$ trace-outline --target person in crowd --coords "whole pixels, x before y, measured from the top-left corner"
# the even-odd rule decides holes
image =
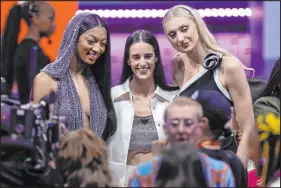
[[[132,176],[129,180],[129,186],[133,187],[138,186],[142,187],[145,186],[153,186],[155,182],[159,168],[161,165],[162,158],[161,156],[163,151],[178,144],[192,144],[193,146],[203,150],[201,153],[206,152],[205,160],[210,160],[215,162],[209,162],[209,166],[203,165],[203,171],[206,170],[205,174],[212,170],[221,174],[211,173],[211,176],[218,178],[216,182],[218,186],[233,186],[235,183],[235,179],[232,175],[232,171],[228,164],[208,156],[211,151],[218,152],[220,148],[220,143],[216,140],[220,134],[227,133],[223,126],[216,129],[216,133],[214,135],[209,127],[209,121],[203,114],[202,106],[196,101],[190,98],[184,97],[177,97],[166,108],[164,117],[165,121],[164,128],[167,138],[165,142],[156,142],[157,144],[153,146],[153,151],[156,158],[150,162],[142,164],[136,168]],[[232,163],[234,164],[238,157],[234,158],[235,154],[231,155],[231,151],[226,151],[230,153],[229,159],[236,160]],[[210,181],[211,177],[205,179],[208,187],[214,184]],[[226,123],[230,117],[225,117],[226,119],[221,118],[220,120]],[[224,155],[217,153],[219,154],[214,154],[215,157],[220,157]],[[226,178],[221,177],[227,177],[227,173],[231,172],[231,175]],[[244,168],[240,160],[240,164],[242,167],[242,172]],[[229,116],[230,114],[230,108],[229,110]]]
[[[275,64],[273,68],[268,81],[264,89],[256,99],[254,102],[253,106],[254,110],[254,114],[256,122],[257,122],[257,116],[261,114],[266,114],[270,112],[276,115],[276,116],[280,116],[280,59],[278,59]],[[258,155],[252,155],[254,163],[258,163],[258,159],[259,161]],[[254,153],[259,150],[259,147],[252,149],[253,153]]]
[[[250,89],[252,99],[252,103],[256,102],[255,101],[266,87],[267,82],[265,79],[259,78],[248,78],[248,82]],[[236,115],[235,110],[236,109],[232,108],[232,117],[230,121],[229,123],[228,121],[228,126],[232,129],[235,136],[227,138],[226,138],[223,140],[222,141],[223,145],[227,148],[227,145],[232,142],[230,140],[235,139],[239,145],[239,143],[242,135],[241,133],[241,129],[238,125],[237,121],[236,120]],[[254,167],[254,165],[252,161],[250,160],[248,164],[247,169],[249,170]],[[259,147],[259,145],[255,144],[257,145],[253,146],[257,148],[252,148],[253,151],[258,149]],[[238,147],[235,147],[235,151],[236,149]]]
[[[55,91],[56,97],[53,114],[66,117],[67,122],[67,127],[69,131],[84,128],[90,129],[105,141],[116,131],[116,117],[110,93],[111,84],[110,63],[110,38],[106,21],[97,15],[89,12],[83,12],[76,15],[71,19],[66,27],[60,46],[58,54],[55,61],[44,67],[34,80],[33,97],[33,103],[38,104],[43,97]]]
[[[230,170],[225,173],[226,177],[225,177],[229,182],[220,182],[220,178],[216,171],[213,172],[212,165],[217,165],[216,168],[224,168],[223,163],[214,160],[206,155],[207,154],[199,153],[192,145],[186,144],[177,144],[170,149],[164,152],[162,161],[158,173],[156,181],[156,187],[214,187],[212,186],[219,187],[233,186],[233,178]],[[228,183],[224,185],[223,183]]]
[[[228,100],[230,104],[234,106],[236,113],[236,118],[239,126],[242,130],[242,135],[240,143],[237,150],[237,153],[246,168],[249,158],[251,144],[257,143],[257,135],[255,131],[253,110],[252,107],[252,101],[249,87],[243,65],[239,60],[230,53],[218,46],[213,36],[208,29],[205,23],[196,10],[190,7],[183,5],[178,5],[169,9],[164,16],[163,21],[164,32],[172,45],[178,52],[173,59],[173,74],[174,84],[180,87],[180,96],[190,96],[198,89],[203,89],[214,90],[222,93]],[[232,143],[229,147],[232,148],[232,145],[236,145],[234,139]]]
[[[220,146],[222,145],[220,141],[222,137],[228,138],[231,133],[231,129],[227,127],[229,120],[232,116],[232,110],[229,104],[227,99],[220,93],[216,91],[208,90],[200,90],[195,93],[192,97],[200,103],[203,109],[203,116],[208,119],[209,129],[210,130],[209,134],[210,138],[205,140],[198,145],[201,152],[205,153],[214,158],[225,162],[230,165],[232,171],[235,178],[235,183],[237,187],[247,187],[247,172],[244,167],[241,161],[233,151],[229,150],[225,150]],[[213,140],[214,141],[210,140],[212,134],[213,136]]]
[[[259,160],[254,161],[256,168],[248,172],[249,179],[248,184],[249,187],[280,187],[280,114],[278,116],[271,112],[266,113],[257,115],[257,126],[259,131],[260,145],[259,149],[252,153],[253,158],[258,158]]]
[[[178,88],[167,85],[164,74],[158,42],[156,38],[150,31],[144,30],[138,30],[129,35],[126,41],[125,48],[122,74],[120,84],[111,89],[112,99],[116,113],[117,119],[117,131],[110,141],[109,146],[109,158],[110,164],[115,173],[119,175],[121,185],[126,187],[127,178],[135,167],[140,164],[148,161],[152,159],[151,147],[153,141],[164,138],[163,121],[162,117],[164,112],[165,107],[174,97],[178,93]]]
[[[280,59],[278,59],[273,68],[268,81],[267,85],[263,91],[254,103],[254,113],[256,121],[257,126],[260,134],[260,148],[253,150],[251,157],[255,164],[256,169],[249,172],[249,186],[261,186],[259,187],[269,186],[280,185],[280,150],[279,152],[280,144]]]
[[[265,88],[267,83],[268,82],[264,79],[260,78],[248,78],[248,82],[250,89],[252,101],[253,104],[255,101],[259,96]],[[232,120],[231,125],[230,127],[237,132],[237,133],[236,137],[238,142],[240,142],[241,136],[240,131],[241,133],[241,130],[239,126],[237,124],[235,112],[235,111],[232,107]]]
[[[91,130],[87,129],[81,129],[70,132],[64,137],[60,143],[60,149],[59,149],[56,161],[57,169],[62,179],[63,187],[74,187],[72,188],[81,187],[110,187],[114,185],[113,178],[110,171],[108,161],[107,159],[108,155],[107,147],[105,143],[100,137],[94,134]]]
[[[267,84],[267,81],[265,79],[259,78],[248,78],[248,81],[250,89],[252,100],[253,102],[253,104],[256,100],[261,94],[264,90]]]
[[[9,13],[4,30],[3,36],[1,38],[1,48],[2,60],[1,75],[4,76],[7,82],[7,94],[11,96],[11,91],[14,80],[14,77],[18,85],[19,99],[22,104],[28,103],[30,100],[30,94],[34,77],[35,75],[39,73],[41,69],[51,62],[49,58],[40,47],[40,42],[43,37],[49,37],[52,35],[55,28],[55,9],[46,1],[27,1],[21,5],[17,4],[12,7]],[[18,37],[20,30],[20,23],[21,19],[24,19],[28,26],[28,32],[19,45],[18,43]]]
[[[276,115],[276,116],[280,116],[280,57],[276,62],[273,68],[271,73],[267,84],[264,90],[263,91],[254,103],[254,111],[255,119],[257,119],[257,116],[261,114],[265,114],[270,112]]]

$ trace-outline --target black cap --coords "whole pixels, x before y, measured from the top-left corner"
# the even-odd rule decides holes
[[[224,95],[217,91],[211,90],[198,90],[192,95],[191,99],[192,98],[200,103],[203,109],[203,116],[207,118],[209,121],[209,126],[213,133],[215,132],[223,134],[223,133],[226,129],[224,127],[226,123],[230,120],[231,116],[231,104],[230,102]]]

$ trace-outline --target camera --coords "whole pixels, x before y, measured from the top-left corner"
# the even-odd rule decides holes
[[[15,183],[15,179],[21,182],[23,178],[16,179],[17,172],[23,172],[31,177],[42,177],[47,175],[51,171],[47,163],[52,160],[57,151],[59,140],[59,128],[62,124],[66,124],[65,118],[60,116],[50,115],[49,110],[49,105],[55,102],[55,93],[51,93],[51,94],[41,99],[39,104],[34,104],[30,103],[26,104],[22,104],[18,101],[10,98],[6,95],[1,95],[1,174],[1,185],[2,187],[3,178],[6,184]],[[5,84],[5,80],[1,78],[1,89],[3,88],[2,84]],[[27,184],[20,184],[19,182],[18,186]]]

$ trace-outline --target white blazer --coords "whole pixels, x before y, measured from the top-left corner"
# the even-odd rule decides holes
[[[108,143],[108,147],[109,161],[110,167],[113,172],[119,179],[121,184],[123,185],[125,180],[127,158],[129,147],[135,111],[133,107],[132,96],[129,85],[130,79],[128,79],[122,84],[111,88],[111,94],[113,103],[117,118],[117,129],[114,135],[109,139]],[[163,129],[164,119],[164,112],[167,105],[172,101],[174,97],[178,94],[179,90],[173,91],[166,91],[157,86],[154,94],[151,100],[152,115],[155,123],[158,134],[158,138],[161,139],[165,138],[166,136]]]

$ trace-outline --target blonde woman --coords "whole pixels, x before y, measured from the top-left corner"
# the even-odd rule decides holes
[[[205,23],[197,11],[190,7],[183,5],[178,5],[171,8],[165,15],[163,19],[163,27],[168,39],[172,45],[178,52],[173,59],[173,77],[174,85],[180,86],[180,96],[186,96],[190,97],[197,89],[215,90],[223,93],[228,100],[230,104],[234,106],[236,113],[236,119],[242,131],[242,135],[240,143],[238,147],[237,154],[240,158],[245,166],[247,165],[249,159],[250,140],[254,141],[257,137],[254,124],[254,118],[251,95],[243,64],[235,57],[230,53],[218,46],[213,36],[207,28]]]

